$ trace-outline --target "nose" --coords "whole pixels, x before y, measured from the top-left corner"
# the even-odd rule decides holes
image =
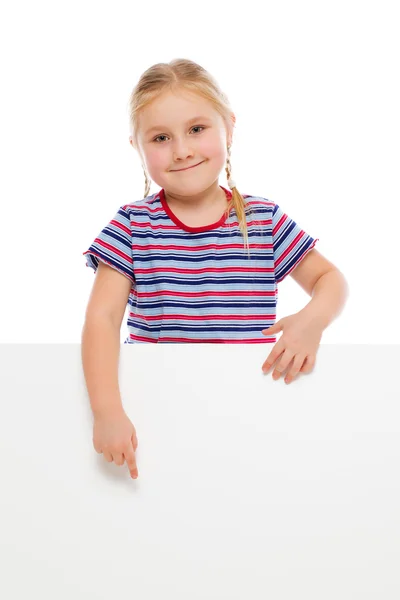
[[[174,160],[183,161],[193,156],[193,151],[184,140],[180,141],[181,140],[177,140],[174,145],[173,150],[173,158]]]

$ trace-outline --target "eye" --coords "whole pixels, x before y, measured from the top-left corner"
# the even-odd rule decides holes
[[[157,141],[159,138],[168,137],[164,135],[159,135],[161,136],[157,136],[153,141],[153,142],[158,143],[163,143],[161,142],[157,142]],[[205,129],[205,127],[203,126],[193,126],[192,129]]]

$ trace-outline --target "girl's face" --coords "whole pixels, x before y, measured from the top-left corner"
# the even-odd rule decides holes
[[[176,93],[169,92],[162,95],[141,111],[138,126],[138,142],[142,159],[152,180],[172,194],[185,195],[196,195],[212,185],[218,178],[225,165],[227,156],[227,147],[231,142],[231,131],[227,132],[224,120],[208,101],[186,91]],[[201,163],[193,168],[185,169]]]

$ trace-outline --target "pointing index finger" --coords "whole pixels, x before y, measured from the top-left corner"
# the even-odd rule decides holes
[[[130,473],[133,478],[136,478],[138,475],[138,473],[136,461],[135,452],[133,447],[131,443],[129,445],[124,453],[124,456],[129,469]]]

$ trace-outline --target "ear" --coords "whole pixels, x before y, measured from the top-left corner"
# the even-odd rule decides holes
[[[138,145],[135,141],[132,135],[129,136],[129,141],[132,147],[140,154],[140,151]]]

